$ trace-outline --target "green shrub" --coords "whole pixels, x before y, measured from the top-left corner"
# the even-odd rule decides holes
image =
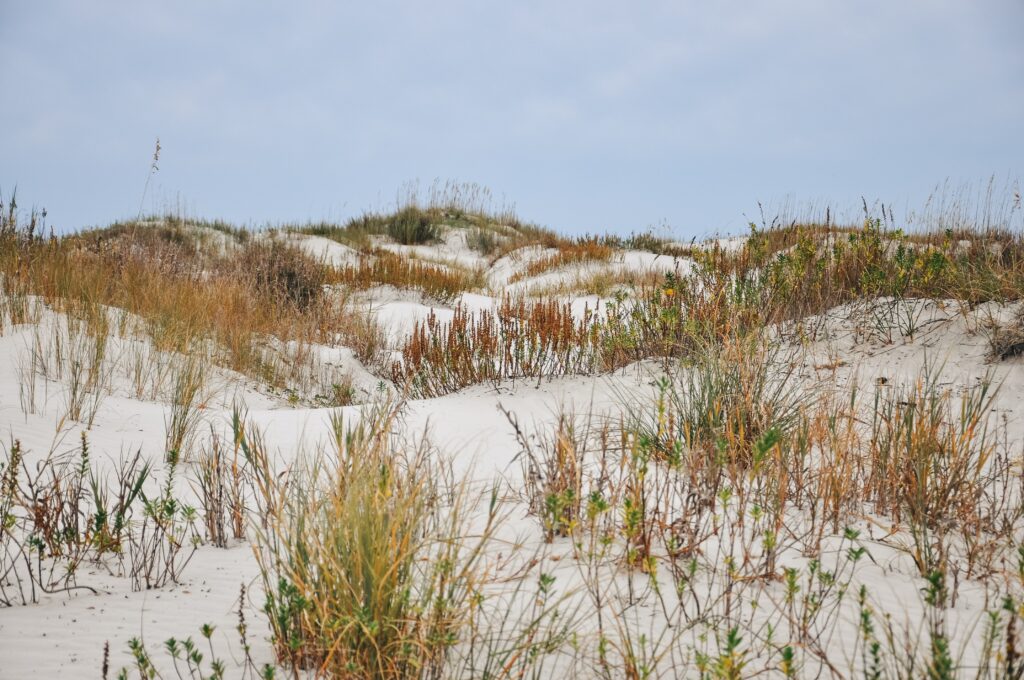
[[[437,239],[438,235],[437,228],[432,222],[428,213],[415,206],[408,206],[397,212],[388,223],[387,232],[397,242],[404,245],[415,245],[428,243]]]

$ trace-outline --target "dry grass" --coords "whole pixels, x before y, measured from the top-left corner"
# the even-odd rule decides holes
[[[192,228],[172,225],[148,226],[120,225],[110,229],[46,241],[30,236],[30,229],[7,230],[0,253],[0,271],[7,300],[36,296],[51,308],[92,324],[108,307],[126,310],[136,320],[124,328],[125,333],[150,340],[158,351],[208,355],[213,362],[276,387],[288,387],[307,378],[297,374],[315,373],[315,357],[309,350],[311,343],[348,345],[365,362],[372,365],[380,348],[381,335],[366,316],[352,311],[343,300],[325,293],[326,269],[296,249],[274,240],[245,238],[228,254],[206,248],[191,236]],[[285,357],[277,348],[290,341],[293,351]]]
[[[545,272],[570,266],[590,262],[606,262],[610,260],[614,252],[613,248],[595,237],[586,237],[575,241],[558,243],[556,252],[529,262],[525,268],[511,277],[510,282],[518,281],[536,276]]]
[[[632,292],[637,293],[657,288],[665,281],[665,272],[652,270],[644,271],[621,269],[579,273],[575,273],[567,279],[546,285],[529,288],[529,295],[539,297],[594,295],[601,297],[609,297],[620,292]]]
[[[551,301],[529,301],[505,295],[494,313],[473,314],[458,306],[450,323],[442,324],[433,313],[424,321],[417,324],[402,348],[402,361],[393,365],[392,377],[399,384],[410,382],[417,393],[426,396],[438,396],[475,383],[501,379],[576,374],[592,370],[593,361],[591,333],[593,328],[588,317],[576,321],[568,304]]]
[[[1002,324],[994,323],[987,329],[989,342],[989,359],[993,361],[1003,361],[1024,354],[1024,313],[1019,313],[1017,317],[1008,323]]]
[[[451,266],[439,266],[379,249],[375,249],[360,259],[358,264],[345,267],[330,273],[329,280],[333,283],[338,283],[357,289],[366,289],[376,285],[391,285],[401,289],[417,290],[435,300],[450,302],[463,292],[479,288],[484,284],[483,272],[479,270],[469,271]]]

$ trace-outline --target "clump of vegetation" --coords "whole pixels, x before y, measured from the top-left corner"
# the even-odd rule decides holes
[[[614,252],[613,248],[595,237],[584,237],[571,242],[559,243],[556,247],[558,251],[529,262],[525,268],[511,277],[510,282],[516,281],[536,276],[544,272],[568,266],[589,262],[606,262],[610,260]]]
[[[274,239],[264,240],[250,240],[244,245],[238,258],[239,277],[251,277],[253,289],[263,291],[277,298],[282,305],[292,305],[299,310],[307,310],[322,304],[324,297],[323,287],[327,279],[325,267],[314,261],[297,248]]]
[[[421,245],[430,243],[440,238],[444,227],[448,226],[468,229],[467,244],[486,255],[505,247],[513,248],[532,241],[542,232],[552,238],[556,238],[552,232],[521,223],[511,207],[503,205],[495,208],[490,191],[476,184],[448,182],[442,185],[435,182],[423,197],[415,186],[407,187],[404,196],[399,197],[391,211],[370,211],[349,220],[344,224],[334,224],[326,222],[286,226],[287,230],[329,238],[365,252],[373,249],[375,245],[371,237],[382,236],[404,245]]]
[[[322,376],[312,344],[350,346],[361,360],[372,366],[381,347],[381,334],[367,315],[354,311],[343,299],[326,293],[327,269],[295,248],[274,240],[229,237],[234,245],[228,250],[206,247],[194,236],[195,228],[177,221],[128,223],[45,241],[38,237],[33,220],[19,226],[16,214],[9,213],[0,238],[0,275],[5,300],[37,299],[49,308],[85,322],[89,328],[101,328],[94,320],[107,318],[107,309],[115,308],[131,315],[115,329],[127,339],[148,339],[157,351],[202,355],[210,364],[234,370],[274,387],[322,393],[326,390],[310,385]],[[106,339],[106,333],[92,333],[98,349]],[[82,377],[86,386],[96,383],[96,371]]]
[[[194,437],[200,420],[200,411],[206,379],[205,369],[197,359],[189,357],[180,362],[175,371],[173,387],[173,399],[170,405],[170,411],[165,420],[166,441],[165,450],[170,460],[175,462],[189,460]]]
[[[689,467],[698,470],[710,465],[750,465],[758,445],[764,444],[765,438],[776,439],[783,437],[796,426],[807,398],[805,386],[796,384],[793,378],[793,365],[777,346],[756,336],[728,338],[722,345],[710,344],[684,358],[674,375],[661,384],[657,410],[634,423],[637,433],[647,443],[658,458],[678,461],[681,456],[694,454],[708,462],[698,465],[691,458]]]
[[[889,228],[879,218],[867,218],[861,228],[835,228],[830,226],[804,225],[764,232],[752,227],[752,235],[743,251],[736,257],[714,252],[708,256],[721,267],[748,277],[756,270],[767,289],[774,307],[773,320],[802,318],[852,300],[885,297],[903,299],[915,297],[958,300],[972,306],[985,301],[1005,301],[1019,299],[1024,281],[1024,241],[1012,233],[995,230],[985,233],[940,233],[908,234],[899,229]]]
[[[875,403],[870,440],[867,445],[871,471],[864,484],[865,492],[880,512],[908,525],[914,541],[912,556],[924,577],[937,570],[947,571],[951,536],[957,532],[974,551],[967,562],[968,572],[983,554],[979,540],[982,535],[999,533],[1006,524],[992,523],[993,514],[988,504],[986,489],[999,484],[998,473],[1002,463],[993,464],[998,446],[988,420],[996,390],[991,375],[986,376],[957,399],[939,384],[940,371],[928,365],[913,386],[878,397]]]
[[[450,302],[463,292],[481,287],[484,281],[483,274],[480,270],[469,271],[451,266],[439,266],[379,249],[375,249],[367,256],[360,259],[358,263],[340,269],[330,275],[330,280],[357,289],[365,289],[375,285],[392,285],[398,288],[417,290],[434,299],[444,302]]]
[[[585,373],[593,368],[593,354],[589,351],[592,328],[587,314],[577,322],[568,304],[551,301],[529,301],[505,295],[494,313],[471,314],[462,305],[456,308],[452,319],[448,324],[441,323],[433,312],[422,322],[417,324],[402,348],[402,360],[393,365],[392,377],[399,384],[411,383],[413,391],[424,396],[438,396],[472,384],[493,380]]]
[[[436,226],[429,215],[414,205],[410,205],[398,211],[388,221],[388,233],[396,242],[406,245],[416,245],[428,243],[438,238],[438,232]]]
[[[256,547],[267,595],[266,609],[279,662],[295,668],[313,669],[330,677],[427,678],[444,667],[447,650],[455,643],[468,620],[470,603],[481,583],[480,558],[495,518],[496,506],[492,496],[485,529],[474,539],[467,539],[466,510],[474,504],[465,484],[446,488],[440,464],[426,448],[405,449],[396,446],[391,434],[397,409],[384,405],[360,425],[348,430],[340,419],[335,421],[337,463],[320,460],[286,495]]]
[[[589,428],[585,426],[578,427],[574,416],[563,410],[558,414],[557,423],[552,434],[541,436],[536,446],[520,427],[514,414],[504,411],[506,417],[515,430],[517,440],[523,449],[519,455],[522,465],[524,488],[531,513],[539,519],[544,532],[545,541],[550,543],[557,537],[570,536],[582,520],[581,510],[584,497],[584,477],[583,473]]]
[[[989,358],[993,361],[1003,361],[1024,354],[1024,313],[1019,313],[1017,318],[1005,324],[994,323],[988,330],[989,350]]]
[[[693,253],[693,248],[676,244],[667,238],[655,235],[651,230],[643,232],[635,232],[624,238],[608,235],[602,238],[605,244],[617,249],[623,249],[644,251],[659,255],[676,258],[683,257],[690,257]]]
[[[485,257],[490,256],[497,251],[503,239],[504,238],[493,229],[482,227],[474,227],[467,232],[466,241],[468,247],[478,252]]]
[[[62,455],[50,453],[30,467],[20,441],[14,441],[0,460],[0,606],[35,603],[41,595],[81,590],[96,593],[92,586],[78,582],[80,568],[87,563],[103,565],[109,572],[131,578],[133,590],[156,588],[178,581],[200,542],[196,528],[197,512],[174,491],[176,465],[171,463],[162,484],[153,473],[153,468],[137,453],[116,463],[112,484],[94,459],[84,431],[77,449]]]

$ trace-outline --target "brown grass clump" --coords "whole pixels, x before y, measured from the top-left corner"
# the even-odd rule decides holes
[[[610,260],[614,252],[613,248],[595,237],[587,237],[571,242],[564,242],[556,244],[557,252],[530,262],[525,268],[510,278],[511,282],[533,277],[550,270],[586,262],[606,262]]]
[[[480,287],[483,282],[483,274],[480,270],[471,271],[445,266],[438,266],[405,256],[401,256],[385,250],[375,249],[367,256],[361,258],[358,264],[345,267],[329,274],[329,281],[359,289],[366,289],[376,285],[391,285],[397,288],[418,290],[431,298],[444,302],[450,302],[462,292]]]
[[[989,330],[989,359],[993,361],[1003,361],[1024,354],[1024,312],[1014,320],[1006,325],[998,324]]]
[[[263,291],[276,298],[284,306],[290,305],[301,311],[315,307],[323,301],[323,287],[327,282],[326,269],[297,248],[275,240],[246,243],[236,261],[237,270],[233,275],[242,280],[248,278],[255,290]]]
[[[540,287],[531,287],[528,292],[536,297],[583,295],[596,295],[600,297],[606,297],[623,290],[638,292],[649,291],[661,286],[665,279],[665,272],[652,270],[646,271],[624,270],[600,271],[577,274],[568,279]]]
[[[907,522],[916,541],[915,559],[925,576],[942,557],[930,553],[943,551],[939,540],[953,528],[972,528],[988,522],[981,505],[985,486],[991,482],[989,465],[998,444],[989,427],[988,418],[995,392],[990,375],[961,396],[958,405],[948,390],[939,387],[937,371],[928,366],[914,385],[904,390],[877,397],[869,445],[870,473],[865,485],[866,491],[878,509],[898,522]]]
[[[452,322],[445,324],[439,322],[433,312],[423,323],[418,323],[402,348],[402,361],[392,368],[393,378],[400,384],[412,379],[413,388],[425,396],[437,396],[480,382],[512,378],[564,375],[588,372],[593,366],[590,314],[576,322],[569,304],[546,300],[532,302],[505,295],[494,313],[471,314],[462,306],[457,307]]]

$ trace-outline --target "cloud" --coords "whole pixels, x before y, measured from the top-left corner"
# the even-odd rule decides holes
[[[632,229],[665,219],[677,225],[723,224],[755,203],[797,192],[845,199],[872,191],[911,197],[949,175],[971,179],[990,173],[1019,172],[1024,150],[1018,122],[1024,115],[1024,50],[1018,44],[1024,9],[1018,2],[936,1],[839,3],[784,0],[738,4],[682,2],[625,3],[593,2],[483,4],[474,2],[340,4],[323,1],[286,4],[66,2],[54,4],[5,3],[0,13],[0,88],[18,103],[0,108],[0,186],[22,185],[69,225],[97,223],[123,215],[156,134],[166,141],[160,181],[170,196],[181,194],[201,212],[241,221],[311,217],[391,196],[403,180],[447,176],[500,184],[491,187],[555,227]]]

